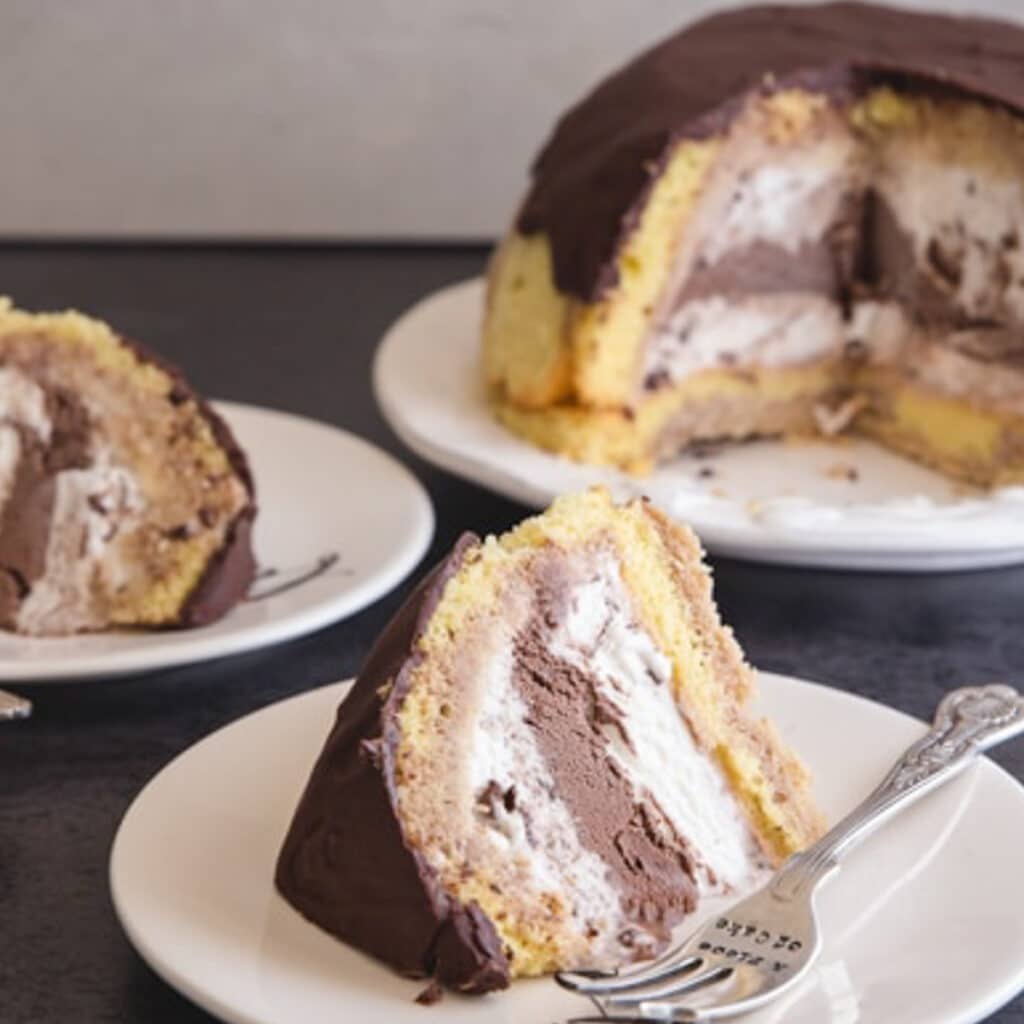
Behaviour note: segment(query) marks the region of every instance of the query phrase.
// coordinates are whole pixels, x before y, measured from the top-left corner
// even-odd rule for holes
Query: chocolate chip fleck
[[[491,818],[495,818],[495,805],[498,800],[504,800],[504,794],[502,788],[497,781],[492,779],[487,784],[478,794],[476,798],[476,802],[482,814],[486,817]]]
[[[670,379],[667,371],[663,369],[658,369],[647,374],[644,379],[644,389],[648,391],[653,391],[659,389],[668,383]]]

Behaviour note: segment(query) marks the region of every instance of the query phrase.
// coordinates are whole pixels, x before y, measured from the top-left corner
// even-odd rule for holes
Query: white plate
[[[177,758],[146,786],[122,821],[111,855],[110,884],[117,914],[132,943],[154,970],[192,1000],[231,1024],[423,1024],[428,1018],[472,1024],[546,1024],[583,1012],[588,1005],[546,979],[515,983],[507,992],[476,999],[446,995],[442,1007],[427,1011],[411,1001],[424,984],[403,980],[381,965],[334,940],[294,912],[272,888],[273,864],[299,796],[330,726],[346,684],[335,684],[265,708],[214,733]],[[987,761],[903,814],[855,851],[820,899],[826,946],[816,972],[790,1000],[746,1019],[751,1024],[955,1024],[980,1020],[1024,986],[1024,916],[1021,912],[1019,851],[1024,848],[1024,790],[1000,768]],[[924,730],[919,722],[878,704],[812,683],[763,675],[761,705],[811,766],[820,803],[833,820],[863,797],[904,747]]]
[[[233,403],[218,403],[217,408],[224,415],[250,459],[256,485],[259,510],[254,529],[254,549],[259,567],[278,571],[257,583],[254,593],[297,579],[323,559],[337,559],[313,578],[273,596],[241,603],[215,624],[190,630],[159,632],[115,632],[59,638],[28,638],[0,632],[0,682],[18,681],[40,683],[118,676],[195,662],[262,647],[314,631],[359,610],[394,588],[420,561],[432,537],[434,521],[430,499],[418,481],[393,458],[359,438],[331,426],[299,416]]]
[[[964,497],[949,480],[867,442],[761,442],[726,447],[710,459],[684,455],[642,480],[597,467],[583,466],[533,447],[499,426],[485,402],[478,362],[479,330],[483,299],[482,283],[477,279],[447,288],[418,303],[393,326],[378,349],[373,379],[379,404],[394,429],[413,450],[442,467],[510,497],[542,508],[558,494],[603,482],[617,494],[646,493],[671,514],[692,524],[712,552],[760,561],[845,568],[920,571],[989,567],[1024,562],[1024,487],[1008,488],[994,494]]]

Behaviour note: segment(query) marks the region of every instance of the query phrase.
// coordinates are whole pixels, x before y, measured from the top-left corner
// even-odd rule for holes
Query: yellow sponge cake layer
[[[509,402],[495,402],[494,413],[510,429],[540,447],[582,462],[621,467],[638,474],[648,472],[661,457],[669,457],[679,449],[679,438],[688,439],[698,431],[700,437],[741,440],[768,433],[812,436],[817,430],[816,407],[836,389],[842,373],[835,363],[787,370],[756,369],[746,373],[707,371],[651,396],[630,413],[611,410],[587,411],[571,404],[544,409],[525,409]]]
[[[880,390],[877,378],[868,385],[878,396],[857,419],[857,430],[887,447],[933,468],[952,478],[983,487],[1006,486],[1024,483],[1024,415],[1009,414],[971,402],[944,396],[919,387],[912,381],[893,381],[894,374],[885,374],[886,384]]]
[[[572,391],[571,336],[575,303],[554,289],[548,242],[542,235],[529,237],[512,234],[502,245],[495,256],[489,283],[483,341],[484,373],[489,386],[523,407],[542,407],[568,398]]]

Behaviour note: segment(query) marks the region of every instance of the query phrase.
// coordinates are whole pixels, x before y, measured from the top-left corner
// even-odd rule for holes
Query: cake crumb
[[[857,482],[860,478],[859,470],[851,464],[839,462],[831,464],[824,472],[829,478],[839,480],[846,480],[850,482]]]
[[[431,1006],[440,1002],[443,997],[443,989],[437,979],[433,979],[415,998],[416,1003],[423,1006]]]
[[[833,437],[843,432],[853,421],[856,417],[868,404],[867,396],[860,394],[856,394],[845,399],[835,406],[830,406],[824,403],[817,403],[813,409],[814,418],[821,433],[828,437]]]

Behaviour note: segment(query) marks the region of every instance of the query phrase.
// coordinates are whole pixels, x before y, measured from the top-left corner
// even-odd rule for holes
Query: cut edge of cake
[[[466,536],[386,628],[345,703],[299,804],[278,862],[276,884],[289,902],[323,928],[413,975],[430,975],[463,991],[484,991],[522,977],[655,955],[701,895],[742,889],[820,834],[824,824],[810,797],[808,774],[767,723],[748,714],[755,681],[730,631],[720,624],[696,537],[642,501],[618,508],[604,491],[559,498],[550,510],[496,539]]]

